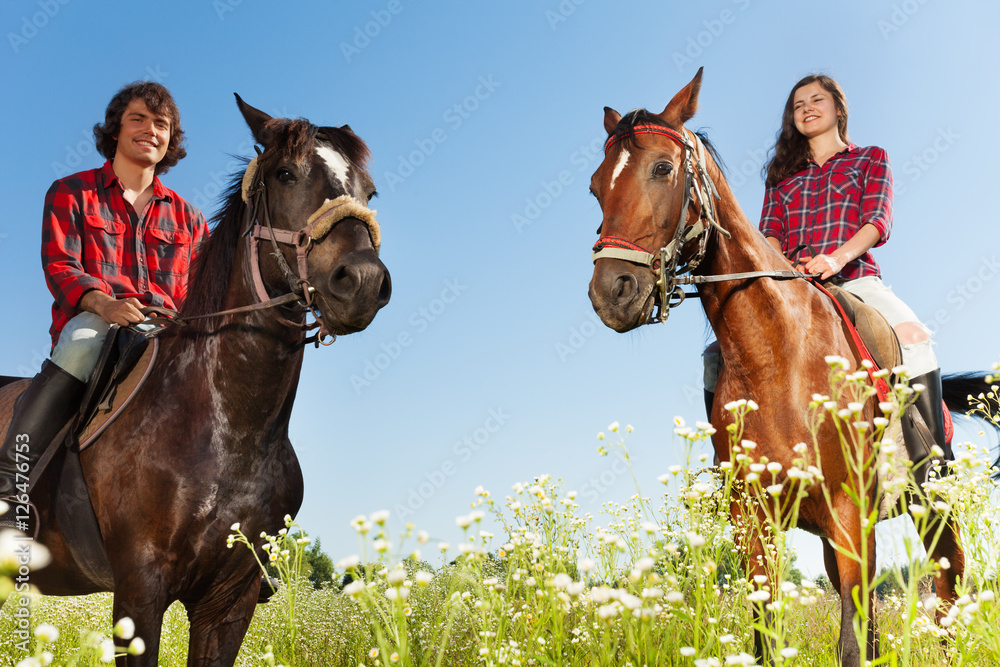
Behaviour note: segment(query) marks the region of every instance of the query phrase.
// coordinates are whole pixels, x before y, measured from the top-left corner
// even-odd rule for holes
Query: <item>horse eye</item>
[[[653,176],[665,176],[669,175],[672,171],[672,165],[666,162],[662,162],[655,165],[653,171]]]
[[[377,190],[374,190],[368,195],[367,200],[369,203],[373,199],[379,196]]]
[[[293,173],[289,170],[285,168],[280,168],[276,173],[276,177],[278,181],[284,184],[295,182],[295,177]]]

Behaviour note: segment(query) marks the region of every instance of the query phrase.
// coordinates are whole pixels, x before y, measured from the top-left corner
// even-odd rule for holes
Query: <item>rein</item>
[[[609,137],[605,144],[605,155],[620,138],[631,135],[648,134],[666,136],[684,148],[684,166],[685,178],[682,203],[673,239],[656,254],[629,240],[613,236],[600,237],[593,247],[592,258],[594,262],[602,258],[619,259],[651,268],[657,276],[656,286],[659,292],[659,311],[650,318],[665,323],[671,309],[680,305],[686,297],[698,294],[683,291],[682,286],[764,277],[780,279],[807,278],[807,274],[789,270],[756,271],[715,275],[682,275],[695,269],[705,258],[709,238],[713,229],[728,239],[732,235],[719,224],[714,203],[720,196],[707,168],[704,145],[699,136],[683,128],[683,134],[667,127],[655,125],[638,125],[625,134]],[[680,259],[686,245],[693,240],[698,240],[698,248],[694,256],[682,265]],[[684,224],[689,208],[697,204],[698,217],[694,224]]]
[[[279,314],[275,316],[283,325],[303,331],[302,345],[313,342],[317,345],[331,345],[337,338],[326,329],[317,311],[313,296],[316,290],[308,281],[308,256],[314,241],[319,241],[331,230],[334,224],[347,217],[356,217],[366,224],[377,253],[380,245],[380,230],[373,211],[348,195],[325,201],[308,219],[306,225],[295,231],[274,228],[271,222],[265,183],[257,168],[260,149],[255,147],[258,153],[249,163],[243,177],[242,193],[245,209],[242,236],[250,238],[251,271],[257,303],[206,314],[180,317],[176,311],[162,308],[142,308],[141,313],[154,315],[145,321],[163,327],[168,325],[185,326],[192,321],[228,315],[251,313],[289,305],[296,306],[313,315],[315,322],[292,321]],[[289,287],[289,292],[277,297],[270,297],[260,272],[260,258],[259,245],[261,240],[269,240],[275,258]],[[297,272],[292,271],[279,247],[278,243],[295,247]],[[306,337],[304,332],[317,327],[319,331],[314,336]]]

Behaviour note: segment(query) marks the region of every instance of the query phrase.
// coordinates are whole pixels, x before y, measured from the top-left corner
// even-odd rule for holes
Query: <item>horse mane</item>
[[[246,207],[242,199],[241,188],[245,168],[231,175],[230,182],[222,197],[225,204],[210,220],[212,232],[209,239],[199,248],[191,271],[187,294],[181,313],[186,316],[212,313],[223,309],[241,236]],[[366,144],[348,127],[318,127],[303,119],[272,118],[264,125],[263,132],[268,138],[268,145],[259,158],[258,169],[267,171],[279,162],[293,162],[308,173],[317,140],[328,143],[346,157],[351,166],[366,171],[370,153]],[[248,164],[248,158],[237,158]]]
[[[229,287],[232,265],[235,260],[241,229],[246,207],[242,200],[242,172],[235,172],[222,198],[227,203],[210,219],[211,231],[210,237],[198,249],[191,269],[187,293],[181,312],[181,316],[200,315],[223,310],[223,303]],[[245,164],[250,161],[245,158],[240,158]]]
[[[625,149],[643,148],[639,142],[642,135],[636,135],[631,132],[636,126],[647,125],[655,125],[668,128],[678,132],[680,128],[671,125],[663,121],[659,116],[644,109],[634,109],[623,116],[615,127],[611,136],[621,143]],[[704,130],[699,130],[694,133],[700,138],[709,154],[718,166],[725,176],[727,170],[719,152]]]

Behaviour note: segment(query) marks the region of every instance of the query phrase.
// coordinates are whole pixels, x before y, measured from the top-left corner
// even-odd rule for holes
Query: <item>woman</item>
[[[945,437],[940,373],[928,331],[909,307],[882,282],[880,269],[869,250],[888,241],[892,220],[892,178],[886,151],[875,146],[861,148],[850,142],[847,130],[848,113],[844,92],[832,78],[824,75],[809,75],[795,84],[785,104],[781,128],[767,172],[766,189],[760,227],[767,240],[802,271],[819,274],[822,280],[832,280],[878,310],[896,331],[912,383],[926,386],[917,396],[916,406],[936,442],[950,461],[953,457]],[[706,392],[714,391],[712,360],[713,349],[706,350]],[[806,248],[807,255],[793,256],[798,248]]]

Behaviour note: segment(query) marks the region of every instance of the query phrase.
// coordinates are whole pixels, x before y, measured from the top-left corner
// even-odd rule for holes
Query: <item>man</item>
[[[101,168],[81,172],[54,182],[46,196],[43,217],[42,265],[54,302],[52,308],[52,355],[18,401],[0,455],[0,498],[16,495],[25,488],[30,471],[47,446],[77,410],[110,324],[128,325],[142,322],[141,306],[157,306],[178,310],[186,294],[188,271],[198,244],[209,235],[203,214],[161,183],[158,177],[186,156],[178,108],[169,92],[161,84],[137,81],[122,88],[107,106],[105,122],[93,127],[97,148],[108,160]],[[13,520],[13,510],[8,511],[5,522]]]

